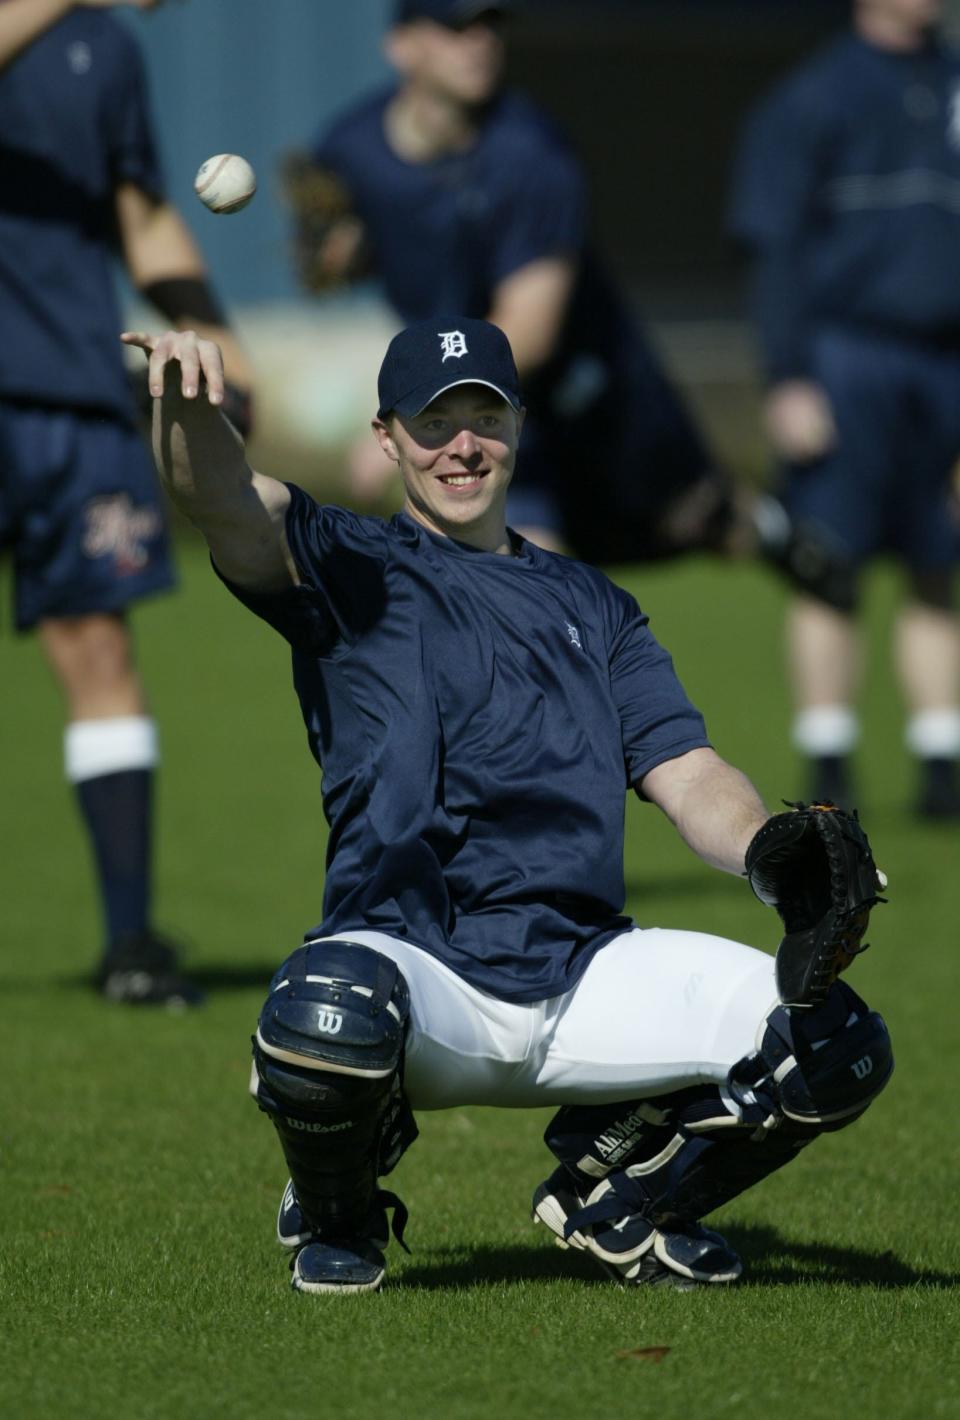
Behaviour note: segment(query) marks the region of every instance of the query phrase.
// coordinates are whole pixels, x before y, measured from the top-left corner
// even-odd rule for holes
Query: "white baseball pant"
[[[777,998],[773,956],[725,938],[696,932],[651,928],[626,931],[597,952],[577,986],[562,995],[531,1004],[506,1003],[472,986],[424,949],[378,931],[358,930],[319,940],[346,940],[367,946],[394,960],[406,978],[412,1002],[406,1051],[405,1090],[415,1111],[466,1105],[513,1107],[606,1102],[655,1096],[700,1083],[723,1084],[731,1065],[755,1048],[757,1030]]]

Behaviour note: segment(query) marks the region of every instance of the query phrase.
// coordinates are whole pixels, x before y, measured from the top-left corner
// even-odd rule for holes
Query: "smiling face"
[[[413,417],[393,414],[372,424],[383,451],[399,465],[405,488],[405,511],[428,529],[490,551],[507,550],[505,507],[507,489],[512,475],[523,416],[491,388],[478,384],[464,384],[444,392]]]

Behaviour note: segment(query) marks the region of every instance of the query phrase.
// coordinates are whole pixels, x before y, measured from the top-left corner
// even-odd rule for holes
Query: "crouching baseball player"
[[[279,1241],[292,1250],[295,1289],[338,1294],[379,1288],[391,1229],[401,1242],[407,1210],[379,1184],[416,1137],[415,1112],[457,1106],[558,1107],[544,1136],[555,1165],[533,1194],[533,1216],[566,1245],[586,1251],[619,1284],[722,1285],[740,1276],[740,1259],[701,1219],[787,1162],[819,1134],[854,1122],[888,1081],[893,1063],[886,1025],[837,975],[857,953],[881,880],[858,822],[829,806],[798,806],[770,817],[746,777],[720,758],[636,602],[595,569],[529,545],[504,525],[504,504],[524,417],[514,363],[504,334],[483,320],[463,319],[410,327],[392,340],[381,368],[374,435],[404,476],[405,506],[389,523],[326,505],[248,468],[239,438],[217,410],[224,384],[217,346],[186,333],[125,336],[148,352],[156,459],[173,499],[206,535],[217,571],[237,597],[291,642],[295,686],[322,781],[330,832],[323,920],[278,969],[255,1030],[252,1093],[275,1125],[290,1176],[278,1218]],[[690,848],[715,868],[747,876],[757,896],[780,911],[786,932],[775,957],[709,934],[638,927],[622,914],[624,794],[629,787],[666,813]]]

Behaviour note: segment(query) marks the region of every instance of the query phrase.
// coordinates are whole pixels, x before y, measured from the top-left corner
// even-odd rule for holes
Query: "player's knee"
[[[65,691],[76,718],[93,718],[108,714],[143,713],[143,696],[134,661],[132,641],[125,621],[121,614],[97,613],[84,616],[49,618],[40,623],[40,637],[49,663]]]
[[[839,1130],[857,1119],[888,1084],[894,1065],[891,1041],[885,1022],[845,983],[837,981],[822,1006],[810,1011],[775,1007],[760,1028],[757,1053],[736,1065],[731,1074],[731,1086],[736,1094],[751,1088],[759,1099],[772,1100],[776,1114],[784,1123],[817,1133]]]

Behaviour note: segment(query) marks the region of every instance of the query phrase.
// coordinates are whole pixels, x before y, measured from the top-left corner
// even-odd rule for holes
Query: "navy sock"
[[[822,755],[814,757],[810,762],[812,771],[810,787],[811,802],[829,801],[843,807],[849,807],[848,802],[851,796],[851,780],[847,756],[837,755]]]
[[[148,927],[151,880],[151,822],[153,769],[129,769],[79,781],[75,787],[93,847],[104,914],[108,946],[126,936],[143,933]]]

